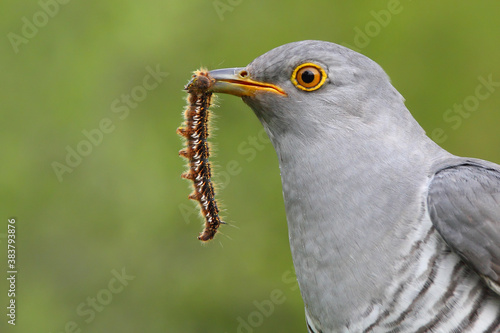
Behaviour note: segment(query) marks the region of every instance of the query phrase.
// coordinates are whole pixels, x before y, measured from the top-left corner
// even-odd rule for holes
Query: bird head
[[[283,134],[310,137],[315,133],[336,129],[351,130],[363,124],[375,123],[379,122],[388,126],[392,123],[399,122],[409,116],[398,111],[403,105],[403,98],[392,86],[388,77],[380,66],[370,59],[345,47],[329,42],[307,40],[283,45],[272,50],[255,59],[247,67],[219,69],[209,72],[216,82],[212,88],[213,92],[226,93],[242,97],[243,101],[251,107],[263,124],[271,138]]]

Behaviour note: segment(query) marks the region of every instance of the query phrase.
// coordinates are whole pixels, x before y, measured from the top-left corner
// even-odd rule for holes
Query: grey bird
[[[264,126],[278,156],[293,260],[306,312],[307,330],[312,332],[500,332],[500,173],[500,166],[483,160],[453,156],[429,138],[404,105],[404,99],[391,84],[387,75],[380,66],[370,59],[345,47],[322,41],[300,41],[278,47],[257,58],[245,68],[213,69],[210,73],[216,81],[211,91],[240,96],[253,110]]]

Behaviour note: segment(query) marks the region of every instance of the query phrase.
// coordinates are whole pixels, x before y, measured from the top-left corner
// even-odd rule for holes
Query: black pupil
[[[301,75],[301,78],[304,83],[310,83],[314,81],[315,76],[313,72],[309,70],[305,70]]]

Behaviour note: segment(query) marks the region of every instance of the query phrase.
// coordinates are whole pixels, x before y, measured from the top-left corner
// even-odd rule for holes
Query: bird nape
[[[255,59],[247,67],[212,70],[208,74],[213,80],[205,91],[236,95],[249,105],[263,125],[278,155],[292,256],[305,307],[307,330],[312,332],[500,332],[500,166],[483,160],[454,156],[437,145],[429,138],[404,105],[404,99],[392,85],[382,68],[370,59],[347,48],[328,42],[307,40],[280,46]]]

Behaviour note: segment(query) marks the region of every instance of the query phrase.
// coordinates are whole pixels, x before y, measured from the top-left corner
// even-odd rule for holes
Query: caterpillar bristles
[[[179,155],[185,158],[189,159],[193,157],[193,154],[191,149],[186,148],[179,150]]]
[[[192,200],[196,200],[198,201],[200,199],[200,195],[198,193],[194,192],[190,194],[189,193],[188,198]]]
[[[190,172],[184,172],[186,173],[182,173],[181,176],[181,177],[185,179],[192,180],[194,179],[194,175]]]
[[[188,138],[189,134],[188,129],[183,127],[179,127],[177,130],[177,134],[178,134],[186,138]]]
[[[210,112],[209,108],[212,102],[212,93],[210,89],[215,82],[206,69],[200,69],[195,72],[191,80],[184,88],[188,93],[187,101],[188,105],[184,113],[185,121],[183,125],[177,129],[177,133],[186,139],[186,148],[180,150],[179,155],[188,159],[188,170],[181,175],[182,178],[188,179],[193,181],[194,190],[187,198],[199,201],[200,211],[205,220],[204,230],[199,234],[198,239],[205,242],[213,239],[220,225],[225,223],[221,221],[219,214],[219,210],[215,196],[214,186],[211,177],[211,169],[209,160],[210,152],[210,146],[207,140],[209,134],[208,123]]]

